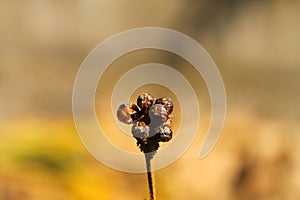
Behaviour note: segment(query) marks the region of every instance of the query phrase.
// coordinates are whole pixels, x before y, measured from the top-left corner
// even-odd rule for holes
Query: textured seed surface
[[[137,113],[136,108],[137,110],[137,106],[133,104],[129,103],[125,103],[127,104],[121,104],[118,109],[117,112],[117,114],[118,120],[124,123],[129,124],[133,123],[134,119],[133,115],[134,116]]]
[[[149,113],[149,115],[152,121],[153,120],[155,123],[160,121],[162,122],[166,121],[168,119],[168,115],[167,110],[164,105],[158,104],[153,104],[155,105],[151,106]]]
[[[138,106],[142,109],[147,110],[150,108],[154,101],[154,97],[151,95],[147,93],[143,93],[138,97],[137,102]]]
[[[147,93],[142,93],[137,100],[137,105],[130,103],[120,105],[117,111],[117,115],[119,120],[127,124],[133,124],[131,131],[132,135],[137,141],[137,145],[143,153],[151,153],[152,157],[159,148],[159,142],[166,142],[172,139],[172,121],[169,116],[173,109],[173,103],[170,99],[165,97],[161,98],[155,100],[153,96]]]
[[[161,125],[160,127],[159,125],[158,131],[159,137],[160,135],[159,139],[161,142],[165,142],[169,141],[172,137],[172,132],[171,128],[165,125]]]
[[[171,114],[173,110],[173,103],[171,99],[170,98],[162,97],[164,98],[160,98],[155,101],[155,104],[159,104],[164,105],[166,109],[168,114]]]
[[[132,126],[132,132],[133,136],[137,138],[144,139],[148,138],[150,133],[150,130],[149,125],[148,127],[145,123],[137,122]]]

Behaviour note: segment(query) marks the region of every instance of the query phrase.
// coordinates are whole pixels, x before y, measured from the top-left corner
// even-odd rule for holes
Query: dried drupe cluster
[[[143,153],[148,153],[153,152],[153,155],[159,147],[159,142],[165,142],[169,141],[172,137],[172,128],[171,130],[172,123],[170,115],[173,109],[173,104],[171,99],[165,97],[156,99],[151,95],[147,93],[143,93],[138,97],[137,101],[137,105],[130,103],[121,104],[117,112],[117,116],[120,121],[127,124],[133,124],[131,132],[133,136],[137,141],[137,145]]]

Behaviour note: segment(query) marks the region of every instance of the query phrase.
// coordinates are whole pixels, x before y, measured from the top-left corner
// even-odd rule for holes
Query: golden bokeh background
[[[73,200],[148,199],[146,174],[130,174],[113,170],[100,163],[88,153],[78,136],[72,117],[72,90],[77,71],[84,59],[93,48],[102,41],[115,34],[135,27],[155,26],[169,28],[185,33],[200,43],[209,53],[217,65],[223,77],[227,95],[227,117],[221,137],[213,151],[203,160],[198,159],[199,150],[209,124],[210,112],[209,94],[201,77],[194,72],[186,61],[166,52],[151,50],[143,50],[130,53],[116,60],[110,69],[99,85],[96,99],[108,98],[113,85],[126,70],[134,66],[149,62],[159,62],[173,67],[187,77],[197,91],[201,112],[201,121],[197,136],[191,146],[182,157],[170,166],[155,172],[156,199],[227,200],[259,200],[300,199],[300,173],[300,124],[300,92],[300,54],[300,2],[279,0],[270,1],[246,0],[207,1],[183,0],[150,1],[68,0],[44,0],[10,1],[0,0],[0,177],[0,200]],[[97,101],[96,105],[99,121],[104,115],[103,126],[113,132],[117,129],[112,124],[108,107],[101,107],[101,101]],[[120,145],[137,152],[134,139],[124,136],[118,141],[118,135],[112,134],[112,140],[117,140]],[[158,94],[171,92],[155,86],[151,88]],[[105,90],[100,89],[102,82],[106,81]],[[175,128],[179,122],[174,115]],[[177,116],[181,116],[178,108]]]

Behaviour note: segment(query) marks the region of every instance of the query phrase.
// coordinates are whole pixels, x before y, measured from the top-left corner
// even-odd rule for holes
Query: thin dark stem
[[[147,170],[148,184],[149,188],[150,200],[154,200],[154,194],[153,183],[152,179],[151,164],[151,160],[152,156],[151,153],[145,153],[145,157]]]

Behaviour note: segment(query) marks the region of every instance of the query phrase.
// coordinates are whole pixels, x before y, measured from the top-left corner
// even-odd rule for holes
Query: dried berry
[[[150,118],[153,122],[154,123],[160,123],[164,122],[168,119],[168,115],[166,107],[160,104],[155,104],[150,108],[149,113]]]
[[[133,136],[136,138],[144,139],[148,138],[150,134],[150,130],[149,125],[148,127],[145,123],[141,122],[135,122],[135,123],[132,127],[132,131],[131,131]]]
[[[159,104],[164,105],[167,110],[167,113],[170,114],[172,113],[173,109],[173,103],[171,99],[170,98],[162,97],[164,98],[160,98],[155,101],[155,104]]]
[[[172,131],[170,127],[166,125],[163,124],[161,125],[160,126],[156,128],[156,130],[159,135],[159,141],[163,142],[167,142],[172,139]]]
[[[120,121],[124,123],[129,124],[133,123],[134,121],[138,119],[138,113],[139,109],[138,108],[135,104],[129,103],[125,103],[120,105],[117,111],[117,116],[119,120]]]
[[[143,93],[138,97],[137,102],[138,106],[143,110],[148,111],[151,106],[152,105],[154,101],[154,97],[151,95],[147,93]]]

